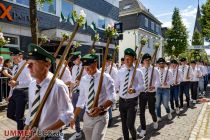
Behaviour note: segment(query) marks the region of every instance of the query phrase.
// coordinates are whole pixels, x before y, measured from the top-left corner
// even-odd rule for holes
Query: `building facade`
[[[155,42],[160,42],[161,46],[158,52],[158,56],[156,57],[161,57],[162,55],[162,45],[163,39],[161,35],[161,25],[162,23],[150,13],[148,9],[146,9],[140,1],[141,0],[121,0],[119,4],[120,14],[119,16],[120,20],[123,24],[123,30],[124,28],[123,36],[123,40],[119,42],[121,50],[120,49],[119,56],[120,58],[124,56],[123,51],[124,49],[129,47],[135,49],[135,48],[140,46],[140,41],[143,36],[147,38],[148,42],[147,43],[143,49],[143,53],[146,53],[153,54],[154,50],[154,46],[153,48]]]
[[[71,33],[74,27],[70,22],[65,21],[61,21],[61,13],[67,19],[68,16],[70,16],[72,11],[76,10],[79,14],[80,10],[84,10],[87,16],[87,22],[89,26],[93,21],[95,23],[101,36],[101,40],[96,44],[96,52],[99,56],[101,62],[103,54],[105,45],[105,41],[103,39],[103,31],[108,24],[112,24],[118,22],[119,12],[119,0],[55,0],[51,3],[44,3],[42,6],[38,5],[38,17],[39,35],[43,34],[48,36],[51,41],[43,47],[50,51],[54,51],[58,46],[62,36],[61,33]],[[11,18],[7,16],[0,18],[0,29],[1,27],[5,37],[10,37],[10,43],[6,46],[13,47],[18,47],[27,52],[27,47],[31,42],[31,38],[29,6],[29,0],[2,0],[0,3],[2,5],[7,9],[8,7],[8,13]],[[84,54],[87,52],[92,43],[91,37],[94,32],[90,28],[79,30],[78,34],[76,35],[75,40],[81,42],[82,46],[78,48]],[[4,11],[1,7],[0,11],[0,15],[4,15]],[[110,51],[112,51],[114,47],[114,44],[110,44]]]

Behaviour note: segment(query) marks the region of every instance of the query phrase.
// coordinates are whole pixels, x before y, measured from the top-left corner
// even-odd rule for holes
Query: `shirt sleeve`
[[[74,118],[73,110],[73,106],[71,101],[69,97],[69,93],[68,89],[66,85],[61,85],[58,87],[57,98],[57,104],[59,112],[59,119],[66,125],[68,125],[70,121],[70,120]]]
[[[168,70],[167,83],[167,85],[169,85],[173,84],[173,79],[172,72]]]
[[[121,71],[118,71],[116,78],[115,85],[116,92],[117,91],[121,90],[120,89],[120,75]]]
[[[67,68],[66,68],[62,77],[62,81],[65,83],[71,81],[72,81],[72,77],[69,69]]]
[[[86,99],[85,94],[85,89],[84,88],[85,84],[83,80],[83,78],[82,78],[78,88],[79,88],[80,92],[76,106],[77,107],[82,108],[82,110],[85,106],[86,102],[85,103]]]
[[[135,90],[136,90],[136,94],[137,93],[143,92],[145,88],[144,83],[143,75],[141,71],[140,70],[136,72],[139,74],[137,75],[138,79],[137,77],[138,85]]]
[[[29,125],[31,120],[30,116],[31,112],[31,107],[32,103],[30,99],[31,99],[30,94],[28,95],[29,97],[29,103],[28,101],[29,107],[28,112],[26,116],[25,124],[28,125]],[[32,87],[30,84],[29,89],[29,93],[33,93],[31,91]]]
[[[154,69],[154,73],[155,79],[155,85],[154,85],[156,89],[161,85],[160,76],[158,71],[155,67]]]
[[[116,94],[114,84],[114,80],[108,75],[107,74],[107,79],[105,87],[106,91],[106,92],[108,95],[108,100],[112,101],[114,103],[116,100]]]
[[[32,78],[30,74],[29,70],[26,66],[23,71],[21,73],[22,76],[20,77],[22,78],[21,80],[19,76],[17,81],[19,81],[19,85],[18,86],[24,87],[28,87],[32,80]]]

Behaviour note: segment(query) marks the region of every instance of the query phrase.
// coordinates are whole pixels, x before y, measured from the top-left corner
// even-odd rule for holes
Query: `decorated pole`
[[[40,43],[38,44],[41,48],[41,45],[45,43],[49,40],[48,37],[42,34],[40,37]]]
[[[190,55],[188,60],[189,64],[189,66],[187,72],[186,79],[190,79],[189,78],[190,65],[191,61],[190,63],[192,54],[190,51]]]
[[[117,32],[115,28],[110,26],[109,24],[105,31],[105,34],[107,38],[106,48],[105,53],[103,59],[102,68],[100,77],[98,87],[96,94],[94,98],[94,101],[92,107],[93,108],[98,106],[99,95],[100,95],[102,85],[104,76],[106,61],[108,53],[109,45],[110,44],[113,37],[116,36]]]
[[[71,48],[72,42],[76,34],[80,27],[82,27],[85,23],[85,18],[86,16],[83,10],[80,13],[80,15],[77,15],[76,11],[74,11],[72,12],[72,16],[76,19],[75,22],[76,20],[76,25],[71,36],[69,41],[65,49],[60,61],[59,62],[58,66],[55,73],[54,74],[50,82],[42,100],[36,113],[34,118],[33,118],[32,122],[29,127],[29,129],[31,129],[38,126],[42,111],[45,104],[49,95],[50,95],[52,88],[58,75],[62,65],[63,64],[68,53]]]
[[[169,72],[170,65],[168,64],[166,73],[164,81],[165,84],[167,79],[168,75],[168,70]],[[172,59],[173,54],[175,50],[175,46],[173,46],[172,49],[172,57],[171,55],[170,60]]]
[[[96,32],[93,38],[93,40],[90,50],[89,48],[89,53],[95,53],[95,44],[98,40],[99,41],[100,38],[98,33]]]
[[[66,67],[67,67],[69,62],[71,61],[72,56],[71,54],[64,65],[64,69],[63,67],[61,74],[59,75],[59,79],[61,79],[65,71]],[[74,46],[72,52],[74,52],[76,48],[77,48],[81,45],[79,43],[75,41],[74,45],[72,46]]]
[[[156,43],[155,44],[155,50],[153,58],[152,70],[151,75],[149,86],[149,88],[152,84],[153,77],[154,73],[155,62],[158,50],[158,49],[160,45],[160,43],[158,42]]]
[[[119,46],[116,46],[113,54],[113,58],[111,63],[111,67],[109,71],[109,74],[111,74],[114,62],[115,62],[116,53],[119,51]]]
[[[93,40],[92,45],[89,51],[89,53],[95,53],[95,44],[98,40],[99,41],[100,38],[98,33],[96,33]],[[76,78],[77,81],[80,81],[81,80],[84,69],[84,66],[83,66],[79,74]]]
[[[134,71],[132,76],[130,86],[129,84],[129,89],[132,88],[134,81],[134,80],[136,73],[137,68],[138,68],[141,56],[141,54],[142,50],[145,45],[147,41],[147,39],[146,38],[142,38],[141,41],[141,46],[138,53],[138,59],[136,61]]]
[[[70,35],[63,33],[62,36],[62,40],[61,40],[58,48],[57,48],[55,53],[54,54],[55,59],[57,57],[60,50],[65,41],[69,39],[70,37]]]

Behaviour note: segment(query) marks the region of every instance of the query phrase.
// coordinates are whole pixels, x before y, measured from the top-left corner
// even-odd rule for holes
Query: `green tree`
[[[193,35],[192,45],[203,45],[203,39],[201,34],[196,30]]]
[[[202,14],[200,21],[201,21],[202,33],[204,37],[208,38],[209,41],[210,39],[210,0],[209,0],[203,5],[201,10]]]
[[[52,0],[31,0],[29,1],[30,13],[30,21],[31,31],[32,39],[32,43],[37,44],[38,44],[38,25],[37,10],[37,5],[39,4],[41,5],[46,2],[52,3],[54,1]]]
[[[188,45],[187,39],[188,37],[187,29],[186,28],[182,21],[182,17],[181,16],[178,8],[175,8],[172,17],[172,28],[168,29],[166,32],[167,43],[164,45],[165,49],[164,49],[166,54],[167,53],[169,56],[174,55],[175,55],[177,58],[179,54],[184,52],[187,49]],[[173,45],[175,49],[173,51]]]

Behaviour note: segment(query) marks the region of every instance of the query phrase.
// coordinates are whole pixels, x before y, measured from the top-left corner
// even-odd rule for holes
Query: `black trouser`
[[[196,100],[197,100],[198,84],[198,81],[194,81],[196,82],[191,82],[191,99]]]
[[[185,94],[186,98],[187,105],[189,108],[189,98],[190,100],[189,95],[190,82],[186,81],[188,82],[181,82],[180,85],[180,107],[183,107],[183,94]]]
[[[122,124],[122,128],[124,139],[125,140],[129,140],[129,131],[131,135],[133,140],[136,140],[136,133],[135,122],[137,109],[138,101],[138,97],[134,97],[136,98],[126,99],[124,99],[120,98],[119,101],[119,108],[121,119]]]
[[[152,117],[153,121],[153,122],[157,122],[157,117],[155,111],[155,104],[156,100],[155,96],[156,92],[142,92],[141,94],[140,92],[139,99],[140,115],[140,121],[142,130],[146,130],[146,125],[145,112],[147,103],[148,103],[149,111]]]
[[[7,117],[17,122],[17,129],[19,130],[23,130],[24,126],[24,115],[25,109],[28,99],[28,89],[26,88],[24,89],[15,89],[14,88],[13,93],[10,99],[9,98],[9,102],[7,112]]]

